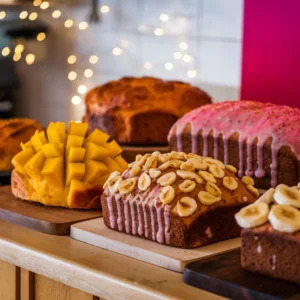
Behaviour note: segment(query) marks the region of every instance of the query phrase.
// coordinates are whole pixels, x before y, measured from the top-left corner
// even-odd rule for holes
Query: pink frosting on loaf
[[[176,129],[178,151],[182,151],[182,133],[187,124],[191,124],[192,144],[192,151],[197,154],[197,136],[199,131],[202,130],[203,140],[204,146],[203,155],[207,157],[207,135],[213,130],[215,140],[214,147],[214,155],[216,158],[217,152],[217,137],[222,134],[224,142],[224,162],[228,165],[228,139],[235,133],[239,134],[240,151],[238,152],[240,162],[239,173],[241,177],[244,173],[250,176],[254,174],[257,177],[263,177],[265,173],[263,169],[263,145],[271,136],[272,140],[272,164],[270,165],[272,178],[271,183],[274,187],[277,183],[277,158],[278,150],[283,146],[289,146],[296,156],[300,161],[300,109],[268,103],[264,103],[249,101],[226,101],[218,103],[206,105],[196,109],[186,114],[174,124],[170,131],[168,138],[170,142],[171,133]],[[252,142],[257,138],[258,140],[257,148],[258,160],[258,170],[252,170]],[[247,141],[247,169],[243,170],[243,156],[242,146],[244,141]]]

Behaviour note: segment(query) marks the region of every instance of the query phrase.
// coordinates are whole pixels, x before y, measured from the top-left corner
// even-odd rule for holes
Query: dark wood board
[[[216,294],[233,299],[253,299],[257,300],[262,299],[266,300],[283,299],[300,299],[300,286],[287,282],[253,273],[243,270],[240,266],[240,250],[235,250],[230,252],[212,257],[204,261],[192,262],[185,267],[183,278],[185,283]]]
[[[61,235],[70,234],[70,225],[80,222],[100,217],[102,216],[102,210],[79,210],[57,207],[44,206],[44,205],[21,200],[13,196],[10,186],[4,186],[0,188],[0,219],[6,221],[19,225],[27,227],[37,231],[54,235]]]

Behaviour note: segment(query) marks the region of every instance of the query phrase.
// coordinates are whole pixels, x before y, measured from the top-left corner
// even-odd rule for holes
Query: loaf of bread
[[[236,170],[233,166],[226,166],[220,161],[195,155],[175,152],[164,154],[156,152],[152,154],[138,155],[134,163],[122,175],[118,172],[112,173],[104,186],[105,190],[101,198],[104,222],[108,228],[167,245],[183,248],[193,248],[239,236],[240,231],[234,219],[234,214],[242,207],[255,201],[258,196],[258,191],[253,187],[254,180],[247,176],[240,180],[235,176]]]
[[[299,255],[300,247],[300,191],[299,187],[288,187],[284,185],[280,185],[275,189],[271,189],[253,204],[246,207],[236,214],[236,219],[239,225],[243,228],[242,232],[241,263],[242,268],[249,271],[300,284],[300,259]]]
[[[22,118],[18,118],[14,119],[0,119],[0,171],[7,171],[12,170],[13,167],[11,163],[12,157],[21,150],[20,142],[25,142],[30,139],[30,138],[36,130],[42,130],[42,126],[34,120]]]
[[[300,180],[300,110],[286,106],[281,106],[273,104],[248,101],[227,101],[201,107],[187,114],[175,123],[170,132],[168,138],[171,150],[190,152],[213,157],[236,167],[241,178],[244,174],[254,178],[256,187],[266,189],[281,183],[291,186],[296,185]]]
[[[174,122],[180,117],[189,111],[195,108],[205,104],[211,103],[211,98],[205,92],[198,88],[186,83],[174,81],[166,81],[150,77],[134,78],[124,77],[122,79],[110,82],[92,89],[86,96],[86,113],[84,119],[89,125],[89,132],[97,128],[106,132],[118,142],[123,144],[140,145],[152,145],[167,144],[167,137],[169,130]]]

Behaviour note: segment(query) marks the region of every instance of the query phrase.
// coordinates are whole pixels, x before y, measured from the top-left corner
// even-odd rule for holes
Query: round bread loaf
[[[159,79],[150,77],[134,78],[125,77],[119,80],[106,83],[91,90],[86,97],[86,113],[84,120],[89,123],[89,132],[97,128],[106,132],[120,143],[135,145],[155,145],[167,144],[167,137],[169,130],[175,121],[186,113],[202,105],[211,103],[211,97],[199,88],[191,86],[190,84],[177,81],[166,81]]]
[[[14,119],[4,119],[0,120],[0,171],[8,171],[13,169],[11,162],[14,155],[18,153],[21,149],[20,142],[27,142],[36,130],[42,130],[42,126],[34,120],[30,119],[20,118],[16,118]]]

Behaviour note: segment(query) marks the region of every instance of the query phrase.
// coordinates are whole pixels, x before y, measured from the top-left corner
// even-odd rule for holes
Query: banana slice
[[[141,168],[143,166],[148,158],[149,156],[150,158],[151,154],[144,154],[146,155],[142,156],[142,159],[141,157],[137,163],[136,161],[136,165],[140,166]]]
[[[204,184],[205,182],[205,181],[200,175],[196,174],[195,173],[195,178],[194,178],[197,183],[200,184]]]
[[[160,176],[161,175],[161,171],[160,170],[155,168],[151,168],[149,171],[149,173],[151,177],[152,178],[156,178]]]
[[[176,180],[176,174],[174,172],[170,172],[168,173],[167,173],[160,177],[157,181],[157,183],[158,183],[163,186],[172,185]]]
[[[258,197],[259,197],[259,192],[255,187],[251,185],[247,185],[246,188],[253,196]]]
[[[216,164],[214,165],[209,166],[209,172],[216,178],[222,178],[226,175],[225,174],[224,170],[220,167],[221,166]]]
[[[139,176],[138,184],[138,188],[143,191],[145,191],[149,188],[151,184],[151,180],[150,176],[146,173],[142,173],[140,177]]]
[[[209,157],[207,157],[203,159],[203,162],[209,164],[207,165],[215,164],[219,165],[222,169],[225,169],[225,165],[220,161]]]
[[[188,179],[184,180],[179,186],[179,189],[183,192],[187,193],[192,192],[195,188],[196,187],[196,183],[194,181]]]
[[[133,177],[137,175],[141,172],[141,167],[137,165],[135,166],[131,169],[130,168],[129,175],[131,177]]]
[[[274,198],[274,199],[278,204],[285,205],[289,205],[293,206],[297,208],[300,208],[300,190],[282,185],[282,186],[275,191]]]
[[[152,156],[159,157],[161,154],[161,152],[159,151],[154,151],[152,154]]]
[[[170,154],[170,158],[173,160],[184,160],[185,158],[185,153],[181,152],[172,151]]]
[[[279,184],[277,187],[276,185],[275,192],[282,187],[286,187],[286,188],[290,187],[284,184]]]
[[[178,176],[184,179],[195,179],[196,175],[196,173],[189,171],[177,170],[176,172]]]
[[[203,161],[197,158],[189,158],[187,161],[188,164],[193,165],[195,169],[202,170],[207,170],[208,166],[207,164],[202,162]]]
[[[166,168],[170,168],[170,161],[167,161],[165,162],[161,165],[157,168],[162,171],[168,169]]]
[[[163,204],[168,204],[172,202],[174,200],[175,196],[175,191],[173,187],[171,186],[165,186],[162,190],[161,194],[160,195],[160,200],[161,200]]]
[[[119,184],[118,189],[121,195],[122,194],[127,194],[131,192],[132,192],[136,185],[137,179],[138,178],[130,178],[123,181]]]
[[[204,191],[200,191],[198,194],[198,198],[203,205],[208,205],[206,206],[214,204],[216,202],[221,200],[221,197],[218,197],[214,196],[208,192]]]
[[[224,187],[230,190],[236,190],[238,186],[238,182],[236,181],[234,177],[224,177],[223,179],[223,183]]]
[[[273,188],[271,188],[265,192],[259,199],[254,202],[257,203],[264,203],[268,205],[270,205],[273,201],[274,203],[274,197],[275,189]]]
[[[151,157],[148,157],[144,166],[144,169],[148,171],[148,170],[152,168],[156,168],[157,166],[157,157],[153,156],[149,156]]]
[[[235,214],[235,218],[239,226],[243,228],[252,228],[263,224],[267,222],[268,220],[269,208],[267,204],[263,203],[254,203],[252,204],[247,206],[243,208],[237,213]]]
[[[210,173],[206,171],[199,171],[199,175],[205,180],[208,182],[216,183],[216,180],[214,176]]]
[[[119,171],[115,171],[113,172],[112,172],[106,182],[104,183],[103,187],[105,188],[109,185],[110,181],[111,180],[116,177],[120,176],[120,172]]]
[[[241,180],[245,185],[249,185],[254,186],[254,180],[249,176],[243,176]]]
[[[104,187],[108,187],[109,190],[111,194],[113,194],[118,191],[118,188],[120,184],[122,181],[122,177],[118,175],[116,176],[111,178],[111,177],[107,180]]]
[[[180,168],[180,167],[184,162],[184,161],[176,159],[173,159],[169,161],[170,165],[170,167],[176,168]]]
[[[180,166],[181,171],[182,170],[185,171],[189,171],[193,172],[195,171],[195,167],[192,165],[186,162],[184,163]]]
[[[211,182],[207,182],[205,186],[206,191],[212,195],[216,197],[220,197],[222,192],[221,191],[216,184],[215,184]]]
[[[273,227],[275,229],[282,232],[287,232],[292,233],[298,231],[300,228],[300,211],[297,209],[291,206],[287,205],[274,205],[271,210],[269,216],[269,220]]]
[[[197,204],[195,200],[192,198],[188,197],[184,197],[178,201],[177,204],[177,208],[178,214],[182,217],[186,217],[191,215],[195,212],[197,208]]]
[[[234,166],[230,165],[226,165],[225,168],[226,169],[231,172],[235,174],[236,172],[237,174],[237,170]]]
[[[140,161],[143,157],[143,155],[139,154],[137,154],[136,157],[135,161],[137,162]]]

